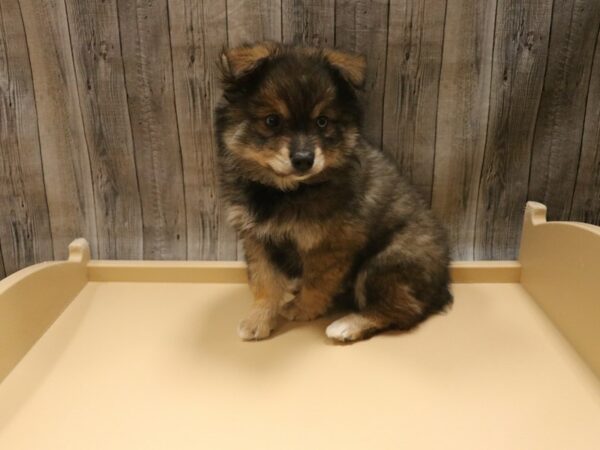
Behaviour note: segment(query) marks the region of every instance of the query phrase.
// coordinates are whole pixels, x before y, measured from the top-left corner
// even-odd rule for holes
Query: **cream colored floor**
[[[205,284],[89,283],[81,294],[0,386],[0,450],[78,449],[378,449],[600,449],[600,385],[517,284],[455,284],[456,305],[449,315],[434,318],[409,335],[389,334],[349,346],[332,345],[323,335],[328,319],[309,324],[286,324],[271,340],[255,343],[239,342],[234,330],[249,305],[249,292],[242,284]]]

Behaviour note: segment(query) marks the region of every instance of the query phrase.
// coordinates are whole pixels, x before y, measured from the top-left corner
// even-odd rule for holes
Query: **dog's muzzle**
[[[290,159],[294,169],[299,172],[306,172],[312,168],[315,160],[315,154],[309,139],[306,135],[301,134],[295,136],[292,140],[290,148]]]
[[[291,158],[292,165],[294,169],[300,172],[305,172],[311,169],[313,165],[314,161],[314,153],[311,151],[299,151],[292,154],[290,160]]]

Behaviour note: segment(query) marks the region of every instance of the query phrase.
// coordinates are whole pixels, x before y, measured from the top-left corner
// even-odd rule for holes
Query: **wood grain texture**
[[[596,46],[587,101],[581,156],[571,210],[570,219],[600,225],[600,31],[596,39]]]
[[[570,214],[572,197],[580,154],[590,74],[598,27],[600,23],[600,2],[593,0],[555,0],[548,58],[548,64],[534,138],[529,188],[528,193],[529,200],[539,201],[547,205],[549,220],[567,220]]]
[[[133,143],[127,101],[119,34],[116,0],[98,2],[94,0],[66,0],[67,11],[82,114],[88,143],[95,198],[96,217],[98,229],[98,257],[108,259],[139,259],[143,256],[142,247],[142,219],[134,156]]]
[[[44,175],[55,259],[66,258],[68,244],[77,237],[85,237],[89,242],[93,256],[97,254],[97,236],[93,189],[88,150],[80,108],[64,0],[20,0],[32,70]]]
[[[227,26],[228,41],[229,45],[233,46],[265,40],[281,41],[282,37],[282,21],[281,0],[227,0],[226,4],[227,12]]]
[[[515,259],[518,255],[524,205],[527,200],[527,189],[532,145],[537,113],[540,101],[547,58],[548,41],[551,21],[552,0],[540,0],[532,2],[523,2],[519,0],[498,0],[492,74],[492,82],[486,144],[476,212],[474,251],[474,259]]]
[[[335,0],[282,0],[282,37],[284,42],[288,43],[308,45],[322,47],[334,47],[335,25]]]
[[[143,256],[147,259],[185,259],[187,251],[186,234],[186,220],[182,161],[175,108],[169,28],[169,20],[166,0],[118,0],[118,10],[122,48],[125,65],[125,76],[134,142],[137,176],[140,190],[143,225]]]
[[[389,28],[383,122],[383,148],[397,160],[404,176],[417,187],[427,202],[431,202],[436,132],[436,119],[438,107],[438,92],[442,59],[442,51],[446,5],[446,0],[390,0]]]
[[[0,263],[0,274],[11,273],[22,267],[42,261],[53,259],[52,241],[41,159],[36,107],[34,102],[33,85],[29,56],[20,9],[17,0],[0,0],[0,193],[0,241],[2,245],[0,259],[7,263]]]
[[[217,190],[213,112],[220,95],[215,64],[222,46],[267,39],[303,45],[328,46],[365,53],[368,61],[366,89],[359,94],[365,105],[364,135],[396,158],[405,176],[416,185],[448,229],[457,259],[516,257],[524,201],[530,199],[547,203],[550,219],[570,219],[600,224],[600,2],[596,0],[355,0],[0,0],[0,277],[40,260],[66,258],[68,242],[81,235],[89,239],[94,257],[161,259],[243,259],[235,233],[226,223]]]
[[[366,137],[373,145],[380,147],[382,142],[382,119],[386,68],[388,23],[388,2],[384,0],[337,0],[336,4],[335,29],[335,47],[363,54],[367,56],[367,71],[365,85],[359,96],[364,106],[363,130]]]
[[[447,7],[439,97],[436,150],[434,168],[432,206],[438,217],[447,225],[454,258],[469,260],[473,258],[473,242],[477,194],[484,152],[489,103],[495,8],[495,0],[473,2],[469,0],[448,0]]]
[[[187,228],[188,232],[187,253],[189,259],[236,259],[236,234],[226,223],[217,192],[217,170],[213,121],[213,112],[221,93],[218,82],[218,70],[216,64],[221,50],[227,41],[226,8],[225,0],[198,2],[194,0],[169,0],[169,6],[174,72],[174,83],[184,170]]]
[[[7,276],[6,270],[5,270],[3,258],[2,253],[1,242],[0,245],[0,279],[1,279]]]

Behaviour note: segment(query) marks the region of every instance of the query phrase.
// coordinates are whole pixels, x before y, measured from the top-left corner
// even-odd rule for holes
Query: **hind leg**
[[[360,313],[355,313],[349,314],[335,321],[328,326],[326,330],[327,337],[340,342],[349,342],[364,339],[388,328],[392,325],[392,321],[388,318],[376,312],[368,311]]]
[[[407,284],[394,272],[380,275],[368,275],[364,273],[358,275],[356,284],[355,295],[360,312],[349,314],[337,320],[328,326],[326,333],[329,338],[342,342],[349,342],[367,338],[381,331],[391,328],[406,330],[410,329],[419,324],[424,319],[424,304],[413,296],[411,287]]]

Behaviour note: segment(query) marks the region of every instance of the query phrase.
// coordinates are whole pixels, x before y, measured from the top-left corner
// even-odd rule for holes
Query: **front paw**
[[[256,311],[252,311],[248,317],[240,322],[237,329],[239,337],[244,340],[259,340],[264,339],[270,336],[271,332],[275,327],[275,321],[268,312],[258,310]]]
[[[307,321],[315,319],[321,315],[322,315],[322,311],[312,310],[300,307],[296,297],[295,299],[285,304],[281,307],[280,314],[288,320],[293,321]]]

